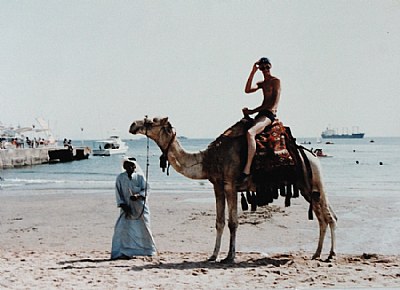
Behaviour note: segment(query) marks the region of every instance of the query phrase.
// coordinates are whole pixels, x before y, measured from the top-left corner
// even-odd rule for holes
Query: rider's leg
[[[255,155],[256,151],[256,141],[255,139],[256,135],[261,133],[267,126],[271,125],[272,122],[268,117],[262,116],[258,118],[257,117],[255,125],[248,130],[247,135],[248,149],[248,153],[247,162],[244,168],[243,172],[245,175],[249,175],[253,159]]]

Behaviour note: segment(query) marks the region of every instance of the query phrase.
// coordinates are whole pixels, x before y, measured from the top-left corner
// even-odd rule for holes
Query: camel
[[[207,149],[197,152],[186,152],[176,137],[176,132],[167,117],[150,119],[146,118],[135,121],[131,124],[129,131],[132,134],[142,134],[153,140],[159,147],[175,170],[186,177],[193,179],[207,179],[212,183],[216,201],[216,237],[214,250],[208,261],[216,261],[220,250],[222,236],[225,225],[225,207],[228,206],[228,226],[230,233],[229,251],[225,259],[221,260],[222,263],[233,263],[235,258],[236,236],[238,225],[238,189],[235,182],[243,167],[243,163],[240,156],[240,151],[243,146],[248,146],[243,142],[245,132],[237,132],[244,129],[234,125],[224,133],[243,136],[243,138],[225,138],[223,142],[212,142]],[[301,160],[302,171],[306,177],[307,161],[312,172],[307,185],[307,178],[303,178],[297,185],[301,190],[301,194],[310,204],[310,214],[312,209],[319,222],[319,239],[317,248],[312,258],[316,260],[320,257],[327,228],[329,224],[331,235],[331,247],[328,260],[335,256],[335,240],[336,216],[329,204],[325,192],[318,158],[309,151],[304,151]],[[246,188],[241,190],[254,190],[251,180]]]

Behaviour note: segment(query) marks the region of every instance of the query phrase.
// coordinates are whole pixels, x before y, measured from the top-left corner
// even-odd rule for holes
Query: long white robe
[[[116,197],[117,205],[126,204],[130,206],[132,212],[132,216],[128,217],[125,216],[125,212],[121,209],[120,214],[115,226],[112,242],[111,259],[116,259],[120,257],[126,256],[130,257],[135,256],[150,256],[156,254],[156,248],[150,227],[150,213],[147,201],[140,200],[136,201],[131,201],[130,196],[135,193],[145,196],[146,181],[142,174],[136,173],[132,173],[132,179],[129,179],[127,172],[120,173],[116,180]]]

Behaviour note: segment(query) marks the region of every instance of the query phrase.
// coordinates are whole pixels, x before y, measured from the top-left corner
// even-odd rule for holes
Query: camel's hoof
[[[320,255],[313,254],[315,255],[312,256],[312,260],[315,260],[320,259]]]
[[[333,259],[336,255],[336,253],[335,252],[331,252],[327,259],[329,261]]]
[[[220,263],[225,264],[233,264],[234,262],[234,258],[230,257],[228,257],[220,261]]]
[[[212,255],[213,256],[209,257],[207,261],[210,262],[215,262],[217,258],[216,256]]]

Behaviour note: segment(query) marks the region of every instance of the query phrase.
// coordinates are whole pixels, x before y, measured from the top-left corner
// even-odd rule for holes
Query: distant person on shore
[[[128,259],[134,256],[154,256],[157,252],[155,244],[150,227],[150,213],[146,199],[146,189],[147,183],[140,168],[138,168],[135,158],[124,157],[123,164],[124,172],[118,175],[116,182],[116,197],[117,205],[120,209],[120,214],[115,226],[112,242],[111,259]]]
[[[31,148],[31,140],[27,137],[26,136],[26,141],[28,148]]]
[[[68,145],[68,149],[72,151],[73,149],[72,142],[69,138],[67,145]]]
[[[261,105],[253,109],[250,109],[246,107],[242,109],[243,114],[247,116],[258,113],[255,117],[254,125],[248,130],[247,134],[248,152],[247,161],[242,173],[237,181],[238,185],[242,184],[247,182],[250,175],[251,165],[256,152],[256,142],[255,138],[257,134],[261,133],[266,127],[272,124],[276,117],[277,110],[280,97],[280,92],[281,88],[279,79],[271,75],[270,70],[272,66],[269,59],[265,57],[263,57],[253,65],[253,66],[245,86],[245,93],[250,94],[262,89],[263,95],[263,101]],[[253,78],[258,69],[263,75],[263,80],[253,85]]]

